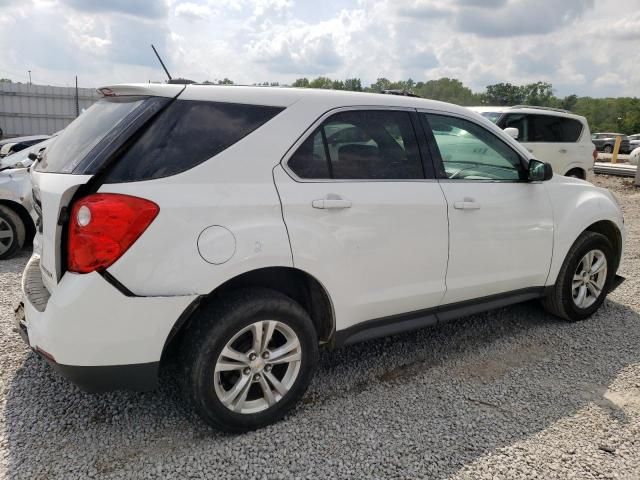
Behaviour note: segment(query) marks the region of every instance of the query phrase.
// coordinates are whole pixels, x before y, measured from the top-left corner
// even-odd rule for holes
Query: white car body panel
[[[50,299],[44,312],[38,312],[29,302],[25,302],[25,311],[31,346],[43,350],[54,357],[57,363],[65,365],[92,366],[134,364],[159,361],[166,340],[176,320],[197,296],[147,297],[132,297],[124,296],[98,274],[94,272],[84,275],[65,273]]]
[[[335,109],[355,107],[413,109],[466,117],[494,133],[526,159],[533,158],[526,148],[489,121],[463,107],[408,97],[299,89],[138,84],[108,87],[118,94],[175,96],[181,92],[180,100],[203,100],[283,106],[286,110],[211,159],[177,175],[145,181],[101,185],[98,191],[134,195],[158,203],[161,212],[135,243],[106,271],[135,296],[126,296],[98,274],[63,273],[59,216],[79,187],[89,181],[92,176],[31,172],[34,188],[43,203],[43,234],[38,236],[43,282],[52,297],[43,313],[36,310],[25,297],[25,309],[32,345],[53,354],[58,362],[73,365],[118,365],[158,361],[171,328],[192,301],[243,273],[267,267],[293,267],[309,274],[325,288],[333,307],[337,331],[370,320],[524,288],[552,285],[570,246],[587,227],[600,220],[612,221],[625,235],[621,213],[610,194],[587,183],[558,177],[543,183],[514,183],[422,180],[412,181],[351,181],[297,182],[281,164],[322,116]],[[232,233],[236,245],[230,258],[219,264],[209,262],[200,254],[198,240],[203,230],[218,225]],[[347,210],[315,210],[310,203],[329,194],[342,195],[353,203]],[[481,210],[462,211],[452,208],[452,202],[471,196],[481,204]],[[214,258],[216,245],[209,245]]]
[[[601,221],[608,221],[613,222],[621,233],[622,246],[624,245],[625,235],[624,220],[620,209],[613,197],[607,190],[595,187],[588,182],[572,178],[555,176],[551,180],[544,183],[550,199],[553,210],[554,232],[554,246],[551,266],[546,284],[553,285],[569,250],[579,235],[589,227],[594,224]]]
[[[331,295],[336,318],[336,329],[340,330],[363,321],[439,306],[444,294],[448,244],[446,202],[437,182],[432,181],[330,182],[296,182],[279,166],[275,171],[275,179],[283,204],[283,212],[289,234],[295,266],[317,278]],[[341,210],[312,208],[312,201],[336,194],[352,202],[352,206]]]
[[[543,183],[479,182],[444,180],[440,182],[448,202],[450,245],[446,283],[447,289],[443,303],[448,304],[505,292],[544,285],[548,275],[552,255],[554,224],[548,194]],[[455,208],[455,202],[474,201],[480,208],[468,210]]]

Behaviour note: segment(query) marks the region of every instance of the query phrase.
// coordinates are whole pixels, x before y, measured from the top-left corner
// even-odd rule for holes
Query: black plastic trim
[[[613,291],[619,287],[626,279],[626,278],[616,274],[612,280],[611,279],[611,284],[608,290],[608,294],[609,293]]]
[[[381,337],[420,329],[434,324],[448,321],[458,318],[534,299],[543,297],[545,293],[545,287],[533,287],[489,296],[467,301],[450,304],[438,307],[385,317],[363,322],[335,333],[335,346],[337,347]]]
[[[135,294],[130,290],[110,273],[105,270],[98,273],[110,284],[124,295],[128,297],[136,297],[139,296]]]
[[[159,362],[136,364],[101,366],[74,366],[58,364],[42,355],[58,373],[69,380],[81,389],[88,392],[94,393],[107,392],[116,390],[147,391],[157,388],[159,384]]]

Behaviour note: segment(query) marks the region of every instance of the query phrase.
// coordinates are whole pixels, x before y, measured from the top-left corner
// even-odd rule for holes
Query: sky
[[[77,74],[80,86],[95,87],[126,82],[162,81],[166,78],[149,45],[156,45],[172,75],[200,81],[230,78],[236,83],[249,84],[266,81],[287,84],[301,77],[360,78],[366,86],[381,77],[422,81],[444,77],[457,78],[475,91],[482,91],[489,84],[504,82],[520,84],[538,81],[551,81],[558,96],[572,94],[596,96],[640,96],[640,0],[164,0],[0,0],[0,76],[26,83],[30,69],[34,84],[72,85]]]

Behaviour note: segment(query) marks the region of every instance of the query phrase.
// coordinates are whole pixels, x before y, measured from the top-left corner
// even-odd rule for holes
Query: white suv
[[[569,111],[545,107],[525,106],[513,107],[470,107],[475,111],[497,124],[502,129],[522,143],[535,158],[551,164],[555,173],[582,179],[586,179],[588,172],[592,172],[594,164],[597,158],[597,150],[591,139],[590,129],[585,117],[573,114]]]
[[[549,310],[567,321],[589,317],[621,279],[616,276],[624,239],[623,217],[613,195],[584,181],[553,176],[549,165],[532,159],[529,152],[495,125],[468,109],[438,102],[400,96],[282,88],[157,85],[142,84],[100,89],[104,96],[61,134],[32,169],[34,197],[41,219],[33,253],[23,276],[24,304],[16,309],[18,328],[29,345],[61,373],[86,390],[145,389],[156,387],[160,365],[171,351],[179,352],[186,394],[205,421],[230,432],[254,429],[279,419],[304,394],[317,362],[319,347],[332,348],[526,300],[541,299]]]

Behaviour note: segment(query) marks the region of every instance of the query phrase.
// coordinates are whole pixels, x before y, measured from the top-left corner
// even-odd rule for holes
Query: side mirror
[[[33,161],[36,161],[38,159],[38,155],[34,152],[30,152],[28,155],[28,158]]]
[[[552,167],[549,163],[538,161],[540,160],[530,159],[528,166],[528,180],[533,182],[534,181],[543,181],[550,180],[553,176],[553,172]]]
[[[519,135],[519,129],[514,127],[508,127],[504,129],[504,132],[511,137],[517,140]]]

